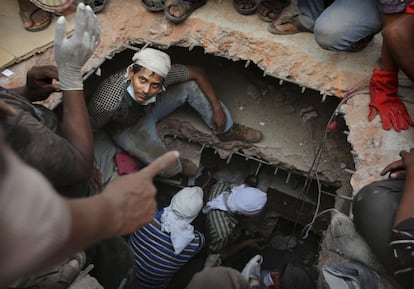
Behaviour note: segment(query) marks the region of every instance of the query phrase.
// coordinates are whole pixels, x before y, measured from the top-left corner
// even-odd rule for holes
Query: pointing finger
[[[149,178],[153,178],[154,177],[165,170],[170,166],[172,165],[178,160],[179,156],[179,152],[177,151],[170,151],[159,157],[153,162],[143,169],[141,171],[142,174],[146,174]]]

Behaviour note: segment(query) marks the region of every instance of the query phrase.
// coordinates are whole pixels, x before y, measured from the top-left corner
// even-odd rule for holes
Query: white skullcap
[[[177,216],[182,219],[189,223],[190,223],[196,218],[200,211],[203,205],[203,190],[199,187],[187,187],[177,192],[171,200],[170,207]]]
[[[191,242],[195,238],[194,228],[190,223],[196,218],[203,205],[203,190],[199,187],[186,187],[178,192],[172,199],[170,205],[164,209],[161,219],[161,230],[170,234],[171,241],[176,255],[180,254]]]
[[[232,189],[227,201],[227,206],[231,212],[249,216],[249,215],[253,215],[258,214],[262,210],[265,205],[267,201],[267,194],[259,189],[251,187],[247,187],[244,185],[239,185]]]
[[[156,49],[150,48],[145,48],[135,53],[132,59],[134,63],[151,70],[165,79],[171,67],[171,63],[170,56],[164,52]]]

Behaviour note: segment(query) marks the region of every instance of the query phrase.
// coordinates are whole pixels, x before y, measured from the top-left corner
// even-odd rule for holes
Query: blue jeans
[[[136,124],[125,129],[119,130],[111,135],[116,144],[129,153],[147,164],[151,162],[167,151],[166,147],[160,138],[157,131],[156,125],[159,121],[172,113],[178,108],[187,103],[198,112],[205,123],[212,129],[214,129],[214,125],[212,121],[213,111],[210,103],[195,81],[189,81],[170,86],[166,91],[159,94],[156,101],[144,117],[139,120]],[[225,105],[221,103],[224,112],[226,116],[226,123],[224,128],[224,132],[228,131],[233,125],[233,121],[229,112]],[[167,175],[173,175],[181,172],[181,164],[179,161],[175,167],[164,173]]]
[[[298,0],[298,7],[300,12],[299,19],[306,28],[313,31],[316,42],[324,49],[336,51],[346,51],[353,47],[357,42],[380,31],[382,27],[382,20],[380,11],[378,7],[378,0],[336,0],[330,6],[325,9],[324,4],[324,0]]]

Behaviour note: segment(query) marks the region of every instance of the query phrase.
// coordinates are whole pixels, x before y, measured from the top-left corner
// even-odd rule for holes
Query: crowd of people
[[[99,44],[100,30],[95,14],[103,9],[105,1],[74,1],[18,0],[24,28],[29,31],[40,31],[50,24],[52,12],[66,15],[76,10],[76,26],[72,37],[67,38],[64,15],[57,19],[54,46],[56,66],[36,66],[28,71],[26,86],[0,89],[0,198],[1,202],[0,233],[7,237],[0,245],[0,286],[16,288],[90,288],[167,288],[177,272],[200,253],[208,256],[204,269],[193,277],[187,288],[242,288],[312,288],[304,271],[287,266],[280,272],[263,276],[260,267],[264,257],[258,255],[252,258],[241,272],[231,268],[219,266],[221,262],[245,246],[256,244],[257,240],[240,241],[241,229],[239,224],[251,216],[260,216],[266,206],[267,195],[259,189],[240,184],[218,182],[208,189],[195,186],[184,188],[175,194],[167,207],[157,208],[153,178],[158,175],[169,177],[179,174],[194,176],[199,169],[176,151],[168,152],[157,132],[156,123],[186,103],[196,111],[220,141],[260,142],[263,137],[261,132],[234,122],[225,104],[220,101],[205,71],[200,67],[177,64],[171,65],[170,55],[160,50],[147,47],[136,52],[129,66],[105,79],[95,91],[90,101],[85,100],[81,70]],[[384,130],[405,130],[414,124],[398,94],[398,71],[402,71],[414,82],[414,55],[409,48],[414,42],[414,37],[410,32],[414,24],[414,1],[324,1],[320,0],[298,1],[299,15],[280,18],[281,11],[290,4],[290,0],[262,0],[257,6],[254,0],[233,0],[234,7],[240,14],[249,15],[257,12],[263,21],[269,22],[268,30],[274,34],[314,33],[315,40],[323,49],[353,52],[363,49],[378,32],[382,31],[383,37],[380,66],[372,71],[368,121],[380,116]],[[352,213],[355,228],[397,287],[410,288],[414,280],[414,222],[414,150],[400,152],[401,159],[388,165],[380,174],[389,178],[366,186],[354,197]],[[164,11],[166,17],[174,23],[181,23],[196,9],[204,5],[206,0],[165,2],[161,0],[142,0],[142,5],[149,11]],[[346,262],[325,267],[326,285],[336,289],[339,279],[355,273],[372,287],[377,273],[369,273],[360,263]],[[117,155],[122,150],[143,163],[144,168],[123,176],[114,176]],[[60,111],[52,111],[34,102],[46,99],[51,92],[63,91],[63,103]],[[204,215],[206,232],[196,229],[192,221]],[[301,284],[289,285],[282,279],[291,271],[289,280],[307,280]]]

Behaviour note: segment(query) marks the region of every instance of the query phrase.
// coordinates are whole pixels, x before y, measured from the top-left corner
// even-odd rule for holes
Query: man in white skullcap
[[[242,230],[240,223],[240,216],[254,216],[259,214],[265,206],[267,201],[267,194],[256,188],[243,185],[234,186],[220,181],[212,186],[209,193],[208,201],[203,209],[203,213],[206,214],[206,220],[208,239],[208,248],[210,255],[208,259],[218,258],[225,250],[227,256],[244,247],[254,243],[254,239],[245,241],[231,249],[228,247],[235,243],[240,238]],[[222,259],[227,258],[222,256]],[[218,260],[214,260],[216,263]]]
[[[168,54],[159,50],[150,48],[143,48],[132,57],[133,62],[127,69],[127,73],[121,72],[114,74],[104,81],[97,90],[88,106],[92,127],[96,130],[104,127],[114,142],[123,149],[146,164],[166,151],[165,145],[159,137],[156,128],[156,123],[186,103],[196,110],[207,125],[214,130],[220,140],[225,141],[232,141],[236,140],[248,143],[254,143],[262,140],[262,132],[234,123],[228,110],[224,104],[219,101],[205,71],[198,67],[177,64],[172,65]],[[183,170],[181,163],[177,163],[176,167],[167,172],[166,175],[175,175]],[[103,178],[105,183],[105,172]]]
[[[168,288],[172,278],[179,269],[196,255],[204,247],[205,241],[204,235],[194,229],[191,223],[198,215],[203,205],[203,193],[201,187],[187,187],[174,194],[169,206],[156,213],[152,222],[130,235],[129,242],[135,256],[135,272],[138,279],[139,289],[143,288],[160,289]]]

